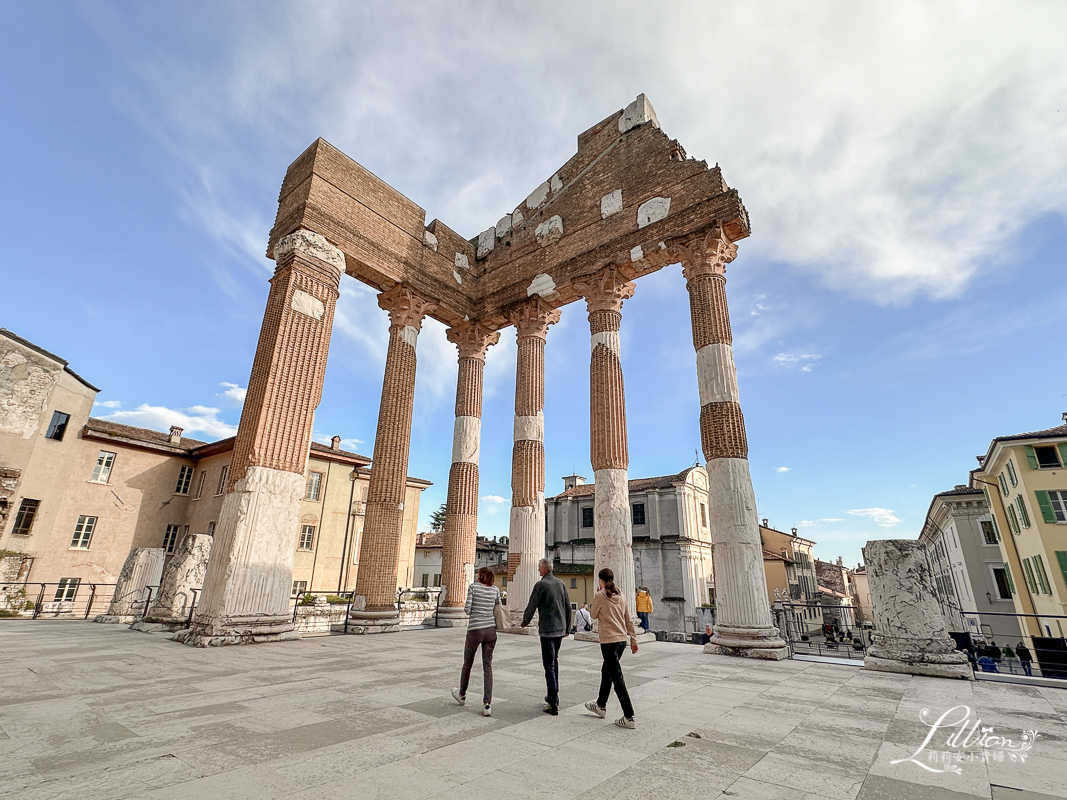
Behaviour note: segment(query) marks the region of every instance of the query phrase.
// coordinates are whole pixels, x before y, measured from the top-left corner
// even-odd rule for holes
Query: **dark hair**
[[[495,577],[491,568],[487,567],[483,567],[478,570],[477,577],[478,582],[485,585],[490,586],[494,584]]]
[[[599,571],[598,575],[599,579],[603,580],[605,584],[605,594],[609,597],[616,595],[621,594],[620,590],[615,586],[613,570],[605,567]]]

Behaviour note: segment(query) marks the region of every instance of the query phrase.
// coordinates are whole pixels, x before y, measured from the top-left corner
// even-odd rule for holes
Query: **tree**
[[[438,534],[444,530],[446,515],[446,504],[443,503],[438,510],[431,515],[430,522],[430,530]]]

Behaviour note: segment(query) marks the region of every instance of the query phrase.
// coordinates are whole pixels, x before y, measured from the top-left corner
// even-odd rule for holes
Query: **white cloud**
[[[782,352],[774,356],[773,360],[777,363],[791,367],[799,367],[800,371],[811,372],[816,363],[822,356],[818,354],[793,354]]]
[[[243,406],[246,397],[247,389],[233,383],[223,382],[220,385],[226,389],[221,394],[221,396],[239,406]]]
[[[892,510],[881,508],[868,508],[866,509],[855,509],[848,511],[849,514],[866,518],[872,521],[876,524],[882,527],[889,527],[895,525],[901,521]]]
[[[834,522],[841,522],[846,521],[842,518],[823,518],[818,521],[821,522],[825,522],[829,523]]]
[[[101,401],[97,400],[99,401],[95,401],[94,406],[98,406],[104,408],[113,409],[120,408],[122,404],[121,401],[115,400],[105,401]]]
[[[218,419],[219,409],[199,405],[181,409],[171,409],[166,407],[142,404],[135,409],[128,411],[119,411],[100,418],[109,421],[166,432],[173,426],[181,427],[186,437],[199,432],[213,439],[220,439],[235,435],[238,427]]]
[[[791,468],[783,466],[778,468],[777,467],[776,472],[781,473],[789,472]]]
[[[493,504],[500,504],[509,502],[509,499],[496,495],[488,495],[480,497],[480,499],[485,502]]]

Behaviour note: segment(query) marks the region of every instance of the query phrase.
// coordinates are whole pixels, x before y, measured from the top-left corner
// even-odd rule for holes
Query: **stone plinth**
[[[442,606],[438,609],[436,615],[431,615],[427,616],[423,623],[425,627],[467,627],[469,619],[462,605],[458,607]]]
[[[93,622],[104,623],[130,623],[141,617],[147,597],[147,586],[159,585],[166,552],[161,548],[134,548],[125,561],[116,583],[115,589],[107,613],[95,617]]]
[[[863,549],[876,627],[873,636],[873,643],[864,662],[864,667],[871,670],[955,678],[974,679],[966,654],[956,649],[937,601],[932,573],[923,544],[916,540],[881,540],[868,542]]]
[[[401,621],[400,614],[395,609],[390,611],[352,611],[349,616],[347,626],[347,634],[364,635],[397,632],[401,631]]]
[[[165,568],[160,586],[144,618],[132,624],[131,629],[144,632],[175,631],[183,628],[188,624],[195,597],[195,591],[202,588],[212,545],[213,537],[206,534],[191,534],[183,538],[172,558]]]

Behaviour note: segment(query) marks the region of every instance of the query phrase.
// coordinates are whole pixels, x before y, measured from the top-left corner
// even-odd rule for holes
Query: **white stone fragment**
[[[142,615],[148,595],[146,586],[158,587],[164,566],[165,552],[162,548],[134,548],[130,552],[125,561],[115,584],[114,591],[107,613],[96,616],[93,621],[104,623],[130,623]]]
[[[512,223],[512,214],[507,214],[499,220],[496,226],[496,234],[497,238],[501,238],[511,231]]]
[[[452,274],[455,280],[458,284],[462,285],[462,280],[461,276],[457,270],[453,270]]]
[[[622,189],[617,189],[601,198],[601,209],[602,219],[606,218],[622,210],[623,206],[622,193]]]
[[[457,416],[455,420],[452,459],[452,463],[470,463],[475,465],[479,464],[481,418],[470,416]]]
[[[483,258],[495,248],[495,228],[491,227],[483,232],[478,237],[476,257]]]
[[[591,352],[601,345],[607,348],[618,357],[620,356],[620,340],[618,331],[603,331],[591,335]]]
[[[321,235],[305,229],[301,229],[280,239],[275,245],[274,256],[276,261],[285,255],[294,250],[306,255],[312,256],[335,267],[340,272],[345,272],[345,258],[343,252],[332,245]]]
[[[540,295],[538,296],[546,297],[556,293],[556,287],[551,276],[545,273],[541,273],[536,276],[528,287],[527,292],[527,296]]]
[[[429,247],[435,252],[438,250],[439,243],[437,237],[432,233],[428,231],[424,231],[424,244]]]
[[[540,206],[547,198],[549,190],[549,182],[547,181],[537,187],[526,199],[525,204],[529,210],[534,210]]]
[[[520,208],[516,208],[512,213],[512,227],[514,228],[521,224],[526,220]]]
[[[525,416],[521,415],[516,415],[514,421],[514,441],[544,441],[544,419],[543,412],[540,412],[536,415]]]
[[[297,312],[320,321],[324,313],[324,307],[323,303],[309,294],[301,290],[297,289],[294,293],[291,302],[292,309]]]
[[[668,215],[670,206],[670,198],[654,197],[639,206],[637,213],[637,222],[639,229],[663,219]]]
[[[563,184],[560,178],[558,172],[551,177],[550,182],[550,187],[552,192],[554,193],[559,191],[563,188]]]
[[[640,260],[644,258],[643,248],[639,245],[631,249],[630,253],[631,261],[635,262]]]
[[[412,326],[404,326],[400,332],[401,339],[413,349],[417,348],[417,338],[420,330]]]
[[[635,599],[636,583],[632,545],[631,515],[628,488],[627,470],[606,468],[594,471],[595,488],[594,507],[595,561],[597,565],[611,568],[615,576],[615,582],[627,602],[630,618],[636,618]]]
[[[535,237],[540,245],[543,247],[558,241],[563,235],[563,224],[562,219],[559,215],[555,215],[538,225],[535,231]]]
[[[712,343],[697,351],[697,374],[700,403],[702,407],[709,403],[722,402],[739,402],[739,396],[736,369],[731,345],[723,343]]]
[[[540,576],[537,569],[538,560],[545,556],[545,517],[543,493],[537,499],[533,507],[528,506],[512,507],[510,513],[509,536],[509,563],[511,554],[519,556],[513,579],[509,579],[508,596],[528,598]],[[519,625],[525,606],[520,602],[508,610],[514,625]]]
[[[463,269],[469,269],[469,260],[467,255],[457,252],[455,255],[455,267]]]
[[[623,133],[646,122],[652,122],[658,129],[660,125],[655,112],[647,98],[644,94],[639,94],[635,100],[624,109],[618,123],[619,132]]]
[[[202,588],[213,541],[213,537],[206,534],[187,534],[177,547],[173,557],[165,569],[160,586],[145,617],[147,623],[166,623],[185,622],[195,597],[194,589],[198,591]]]

